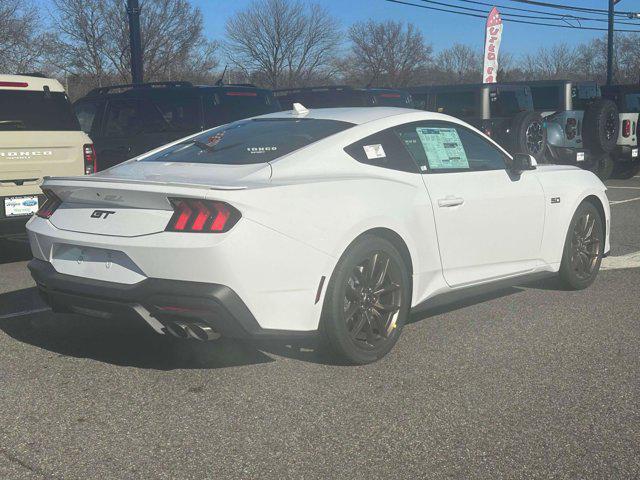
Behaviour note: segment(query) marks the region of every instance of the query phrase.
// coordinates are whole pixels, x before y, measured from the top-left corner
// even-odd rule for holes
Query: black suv
[[[546,142],[546,131],[540,114],[534,112],[531,92],[527,86],[506,84],[461,84],[459,85],[441,85],[414,87],[407,89],[412,96],[416,108],[445,114],[460,118],[487,134],[511,153],[526,153],[534,156],[539,162],[543,161]]]
[[[73,105],[82,128],[92,139],[96,149],[98,170],[103,170],[150,150],[191,134],[244,118],[280,111],[280,105],[269,90],[260,89],[248,84],[236,85],[195,86],[188,82],[155,82],[138,85],[119,85],[94,89]]]
[[[358,89],[347,86],[321,86],[319,87],[310,87],[275,90],[274,94],[284,110],[291,110],[294,103],[299,103],[308,108],[368,107],[384,106],[389,107],[414,108],[411,97],[407,92],[395,89],[373,88]]]

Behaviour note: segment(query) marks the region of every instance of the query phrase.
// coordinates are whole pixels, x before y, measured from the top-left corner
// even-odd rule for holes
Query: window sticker
[[[416,131],[424,149],[427,157],[429,168],[434,170],[443,169],[468,169],[469,167],[467,156],[457,131],[455,128],[422,128],[418,127]]]
[[[370,160],[382,158],[386,158],[385,152],[381,144],[377,144],[373,145],[368,145],[362,146],[368,159]]]

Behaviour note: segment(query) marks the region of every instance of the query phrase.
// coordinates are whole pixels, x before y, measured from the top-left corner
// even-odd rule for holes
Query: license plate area
[[[35,195],[31,196],[24,196],[4,197],[4,207],[5,217],[13,217],[30,216],[38,212],[39,204],[38,196]]]
[[[124,252],[93,247],[64,244],[57,244],[53,246],[51,262],[54,268],[60,273],[102,281],[125,284],[135,284],[147,278],[144,273]]]

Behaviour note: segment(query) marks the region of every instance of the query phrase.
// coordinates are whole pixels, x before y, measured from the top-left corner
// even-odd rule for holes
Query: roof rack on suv
[[[40,72],[28,72],[26,73],[20,72],[15,75],[22,76],[24,76],[40,78],[49,78],[44,73]]]
[[[95,96],[104,95],[113,90],[122,90],[136,88],[143,88],[166,87],[170,88],[181,87],[193,87],[192,82],[182,81],[160,81],[158,82],[150,82],[139,84],[122,84],[96,88],[90,91],[86,96]]]
[[[218,86],[225,87],[243,87],[254,88],[258,88],[255,84],[249,83],[229,83],[225,84],[222,84]]]

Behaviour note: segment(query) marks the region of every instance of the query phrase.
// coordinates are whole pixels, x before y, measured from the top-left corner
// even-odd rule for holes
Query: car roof
[[[15,75],[0,74],[0,89],[3,90],[28,91],[43,91],[44,87],[48,87],[51,92],[64,92],[64,89],[60,82],[54,79],[39,77],[41,76]]]
[[[309,109],[307,113],[300,114],[292,110],[284,111],[263,115],[255,118],[261,119],[274,118],[288,118],[311,119],[342,121],[358,125],[378,120],[389,117],[414,114],[418,113],[423,114],[425,120],[429,119],[440,120],[450,117],[433,112],[428,112],[421,110],[393,107],[345,107],[343,108],[327,108]]]

